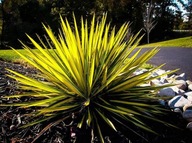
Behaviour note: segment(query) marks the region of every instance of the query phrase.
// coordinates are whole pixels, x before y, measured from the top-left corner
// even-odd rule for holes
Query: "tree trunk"
[[[147,31],[147,42],[149,45],[150,40],[149,42],[149,31]]]

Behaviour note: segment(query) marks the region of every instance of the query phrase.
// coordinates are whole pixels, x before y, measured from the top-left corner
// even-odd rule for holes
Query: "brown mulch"
[[[24,128],[26,129],[20,128],[19,129],[20,126],[27,123],[30,118],[30,117],[24,115],[31,112],[33,110],[31,109],[23,109],[16,107],[4,107],[0,106],[0,143],[29,143],[33,141],[38,134],[44,127],[43,125],[39,124],[32,127]],[[7,74],[11,74],[5,69],[7,68],[12,70],[17,71],[23,74],[29,75],[33,75],[37,73],[37,70],[24,64],[17,63],[13,63],[0,60],[0,104],[10,103],[17,102],[22,102],[30,99],[12,99],[2,98],[3,96],[8,95],[18,94],[22,92],[17,89],[17,82],[14,80],[8,77]],[[60,124],[52,128],[44,134],[42,136],[37,142],[46,143],[64,143],[64,139],[65,143],[70,142],[71,142],[71,140],[68,136],[70,135],[69,126],[68,128],[61,122]]]
[[[30,121],[30,117],[24,115],[33,111],[35,109],[23,109],[16,107],[4,107],[0,106],[0,143],[31,143],[37,136],[41,131],[49,122],[42,124],[38,124],[31,127],[24,128],[20,128],[20,126],[25,124]],[[174,129],[161,126],[157,124],[152,125],[158,130],[160,134],[159,136],[155,135],[147,134],[143,133],[142,135],[149,140],[149,143],[191,143],[192,139],[191,132],[185,129],[186,123],[178,114],[173,113],[167,116],[166,115],[166,120],[177,126],[181,128],[181,130]],[[11,74],[5,68],[11,69],[30,76],[36,74],[38,71],[35,69],[24,64],[17,63],[13,63],[0,60],[0,104],[17,102],[21,102],[31,100],[29,99],[15,99],[1,98],[6,95],[10,95],[17,94],[23,92],[17,89],[17,82],[11,78],[7,77],[7,74]],[[35,143],[70,143],[74,142],[85,143],[90,143],[86,139],[87,135],[87,131],[80,131],[72,126],[65,123],[61,122],[57,125],[53,126],[48,130],[38,139],[37,139]],[[131,135],[128,132],[123,134],[118,132],[117,137],[111,136],[105,136],[106,143],[130,143],[129,141],[124,135],[130,136],[132,142],[131,143],[144,143],[144,140],[140,139],[136,136],[137,139]],[[75,138],[71,136],[72,134],[72,128],[76,134]],[[110,130],[105,129],[107,134]],[[95,139],[95,143],[100,142]]]

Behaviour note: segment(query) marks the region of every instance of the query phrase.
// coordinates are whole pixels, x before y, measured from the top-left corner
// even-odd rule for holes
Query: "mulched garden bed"
[[[147,143],[146,138],[149,143],[192,143],[192,132],[186,129],[187,122],[182,119],[181,115],[171,112],[168,114],[163,116],[159,116],[159,119],[161,119],[179,127],[181,129],[169,128],[166,126],[160,124],[154,123],[150,123],[154,130],[160,134],[158,135],[151,134],[140,130],[136,127],[132,127],[146,139],[142,139],[128,130],[123,127],[122,128],[124,132],[120,132],[116,133],[113,132],[105,126],[102,130],[104,131],[105,135],[105,139],[106,143]],[[40,124],[30,127],[23,129],[24,128],[19,128],[21,124],[24,124],[30,121],[30,117],[24,115],[34,110],[33,108],[29,109],[23,109],[16,107],[0,107],[0,143],[31,143],[37,136],[45,126],[49,124],[48,122],[44,124]],[[36,143],[73,143],[71,142],[80,143],[90,143],[90,129],[82,129],[82,130],[75,128],[75,119],[71,118],[68,123],[62,122],[52,127],[44,133],[41,137],[36,140]],[[17,82],[5,75],[9,73],[4,68],[8,68],[30,76],[32,76],[38,72],[38,71],[24,64],[16,63],[12,63],[0,60],[0,86],[2,89],[0,87],[0,104],[5,103],[22,102],[32,100],[27,98],[21,99],[6,99],[1,97],[8,95],[18,94],[22,92],[17,89]],[[99,143],[99,141],[96,137],[94,143]]]

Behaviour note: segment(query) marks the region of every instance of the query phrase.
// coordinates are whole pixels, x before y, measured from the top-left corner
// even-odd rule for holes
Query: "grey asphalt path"
[[[186,73],[188,79],[192,80],[192,48],[161,48],[159,52],[149,61],[150,64],[157,65],[157,66],[162,64],[165,63],[167,64],[161,68],[167,70],[181,69],[177,72],[176,72],[177,74]],[[142,53],[143,52],[150,49],[148,48],[144,49],[142,49]]]

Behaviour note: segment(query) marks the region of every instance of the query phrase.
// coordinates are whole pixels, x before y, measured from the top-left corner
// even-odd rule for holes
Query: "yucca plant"
[[[54,33],[49,26],[43,26],[47,34],[45,42],[39,36],[39,41],[34,41],[31,37],[27,35],[33,45],[33,49],[21,42],[28,54],[24,55],[15,50],[23,59],[40,71],[36,77],[30,77],[8,69],[13,74],[9,76],[19,82],[19,88],[26,92],[20,95],[7,96],[10,98],[32,97],[34,99],[27,102],[9,104],[9,106],[18,106],[22,108],[36,108],[30,115],[34,120],[22,127],[31,126],[46,121],[52,121],[49,127],[54,124],[69,119],[73,113],[78,119],[77,127],[89,126],[95,134],[99,136],[102,143],[104,142],[103,133],[101,129],[102,126],[101,121],[116,131],[118,131],[118,125],[134,125],[151,132],[155,132],[143,122],[140,117],[164,123],[156,118],[154,114],[161,114],[163,109],[156,105],[152,105],[148,103],[154,96],[157,90],[163,87],[140,86],[150,81],[155,78],[160,78],[150,76],[152,72],[161,67],[155,67],[139,75],[133,73],[140,68],[158,52],[158,49],[154,48],[140,55],[141,48],[133,53],[142,37],[138,37],[139,33],[125,41],[129,26],[128,23],[123,24],[118,31],[105,22],[107,17],[105,13],[100,21],[96,21],[95,15],[93,17],[90,26],[87,20],[81,19],[81,24],[79,29],[74,15],[73,27],[69,24],[68,20],[61,17],[61,27],[59,35],[55,37]],[[54,123],[52,119],[58,119]],[[44,80],[40,80],[42,76]],[[34,46],[37,50],[34,51]]]

